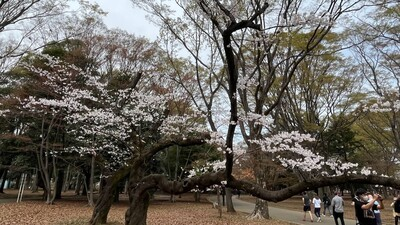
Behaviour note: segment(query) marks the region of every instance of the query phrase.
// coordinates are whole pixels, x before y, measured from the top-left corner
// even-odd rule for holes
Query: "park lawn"
[[[276,220],[248,220],[245,213],[228,214],[227,212],[223,212],[221,219],[219,216],[218,210],[212,207],[211,203],[204,199],[199,203],[194,203],[192,195],[186,195],[181,198],[177,198],[177,202],[172,203],[167,200],[153,200],[149,208],[147,224],[150,225],[209,225],[240,225],[244,224],[251,225],[290,225],[290,223]],[[26,200],[19,203],[12,202],[8,203],[0,204],[0,220],[2,225],[9,225],[13,224],[22,225],[79,225],[87,224],[91,216],[92,208],[87,205],[87,201],[83,197],[65,196],[62,200],[58,200],[54,205],[48,205],[40,200]],[[124,225],[124,214],[128,206],[127,202],[123,196],[121,202],[114,204],[109,214],[108,224],[115,225]],[[6,198],[3,193],[0,198]]]

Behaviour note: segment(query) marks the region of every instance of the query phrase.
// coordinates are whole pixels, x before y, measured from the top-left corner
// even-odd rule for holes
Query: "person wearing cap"
[[[366,190],[362,188],[358,188],[356,192],[356,197],[355,195],[354,201],[355,213],[357,218],[360,225],[376,225],[377,223],[375,215],[373,211],[376,210],[380,209],[384,209],[383,201],[381,196],[377,194],[373,194],[372,199],[371,201],[368,197],[368,194]],[[379,204],[375,204],[375,201],[379,202],[377,203]]]

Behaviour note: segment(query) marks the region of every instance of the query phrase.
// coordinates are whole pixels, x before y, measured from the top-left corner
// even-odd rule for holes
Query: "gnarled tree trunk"
[[[151,195],[149,191],[155,186],[152,184],[144,182],[140,182],[143,177],[144,177],[144,173],[141,167],[133,167],[131,172],[129,184],[129,199],[130,205],[125,215],[125,225],[146,225],[147,213]]]
[[[107,217],[112,204],[115,192],[116,185],[113,185],[113,183],[110,178],[110,181],[106,181],[106,183],[100,193],[99,196],[98,201],[97,199],[90,223],[91,225],[104,224],[107,222]]]
[[[122,168],[116,172],[111,176],[107,177],[104,181],[98,198],[95,205],[90,223],[91,225],[104,224],[107,222],[107,217],[114,199],[114,194],[117,193],[116,190],[118,183],[119,182],[125,178],[129,172],[129,168]]]
[[[125,224],[128,225],[146,225],[147,215],[152,190],[147,187],[142,187],[138,186],[135,190],[131,191],[134,193],[130,193],[130,197],[131,201],[130,202],[130,206],[126,213],[125,218]]]
[[[268,202],[265,200],[258,198],[257,199],[255,205],[255,207],[253,211],[249,216],[249,218],[254,219],[269,219],[269,215]]]

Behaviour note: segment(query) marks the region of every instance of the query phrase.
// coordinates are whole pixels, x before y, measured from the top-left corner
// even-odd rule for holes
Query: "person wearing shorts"
[[[311,201],[309,197],[306,192],[303,192],[302,200],[303,202],[303,208],[304,214],[303,221],[306,221],[306,217],[307,213],[307,211],[310,216],[310,218],[311,222],[313,222],[313,218],[311,210]]]

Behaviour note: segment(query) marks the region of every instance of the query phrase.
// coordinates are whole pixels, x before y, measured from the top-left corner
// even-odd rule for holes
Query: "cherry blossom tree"
[[[322,157],[313,150],[314,137],[309,134],[299,132],[294,129],[273,131],[272,114],[277,107],[282,105],[282,99],[302,63],[317,51],[343,15],[365,7],[364,1],[332,1],[313,6],[302,1],[284,1],[281,6],[276,2],[206,1],[176,1],[185,17],[169,17],[174,15],[166,5],[159,5],[153,1],[134,1],[144,7],[163,23],[164,44],[169,47],[163,52],[153,49],[139,53],[116,43],[110,46],[109,41],[120,37],[117,31],[109,36],[96,36],[95,42],[87,50],[96,60],[95,66],[81,68],[61,60],[44,55],[40,56],[44,65],[25,64],[26,69],[40,81],[36,95],[8,96],[3,99],[12,102],[25,117],[43,118],[42,123],[34,122],[42,134],[37,136],[38,155],[42,157],[42,166],[46,172],[50,161],[63,151],[70,151],[92,155],[104,169],[104,186],[94,209],[91,224],[105,223],[117,182],[129,175],[129,208],[126,214],[126,224],[146,224],[146,216],[151,193],[157,189],[174,194],[184,193],[194,188],[203,188],[223,182],[227,187],[243,190],[261,199],[252,216],[265,216],[264,207],[267,201],[280,201],[309,189],[352,182],[400,187],[399,181],[353,163],[343,162]],[[171,181],[165,175],[147,173],[155,154],[171,146],[202,145],[206,143],[215,146],[225,155],[224,166],[212,172],[190,177],[181,181]],[[244,150],[254,158],[262,154],[268,156],[283,167],[303,175],[297,184],[275,191],[266,190],[264,175],[255,168],[256,182],[239,179],[234,176],[235,158]],[[175,58],[176,43],[181,43],[193,58],[193,62]],[[65,133],[75,142],[61,147],[54,141],[58,130]],[[193,107],[179,115],[174,114],[172,105],[187,104]],[[241,132],[240,139],[246,143],[246,148],[236,145],[237,125]],[[144,64],[144,52],[153,59],[154,64]],[[1,115],[11,115],[5,107]],[[129,37],[120,42],[132,44]],[[313,13],[298,13],[306,9]],[[137,44],[145,50],[147,45]],[[295,40],[295,36],[304,38]],[[50,181],[45,177],[48,186]]]
[[[363,175],[351,177],[347,174],[352,170],[347,164],[324,159],[329,172],[319,173],[335,175],[336,179],[329,180],[334,182],[328,182],[326,177],[305,176],[299,184],[276,192],[267,192],[262,184],[269,181],[262,181],[257,185],[235,179],[232,175],[234,149],[233,145],[236,125],[240,126],[243,138],[248,142],[249,151],[259,153],[263,142],[276,134],[270,133],[270,127],[265,127],[257,118],[270,115],[277,106],[283,107],[282,99],[300,64],[314,54],[318,54],[315,50],[320,49],[328,36],[332,32],[343,22],[342,18],[373,4],[365,1],[329,1],[318,4],[302,1],[285,1],[280,4],[276,2],[258,1],[245,2],[235,1],[176,1],[177,10],[169,5],[162,5],[149,1],[132,1],[156,17],[152,18],[157,24],[161,24],[168,46],[176,47],[172,43],[178,43],[192,56],[196,71],[193,76],[199,85],[197,94],[189,93],[200,111],[209,116],[208,121],[216,116],[213,103],[219,97],[226,100],[225,106],[230,111],[222,116],[228,121],[222,131],[226,136],[223,148],[226,158],[227,187],[241,188],[266,200],[277,201],[282,197],[296,194],[308,189],[342,183],[346,180],[362,180],[367,183],[379,181],[375,176],[364,180]],[[297,150],[290,154],[296,159],[281,161],[285,164],[293,163],[310,154],[316,154],[311,151]],[[258,209],[267,209],[261,204],[254,210],[254,216],[267,215]],[[319,163],[321,158],[316,157],[306,162]],[[185,85],[187,91],[194,91],[193,86]],[[213,80],[213,85],[206,86],[208,78]],[[216,128],[214,121],[210,121],[210,128]],[[227,96],[220,93],[224,88]],[[170,52],[174,54],[174,49],[170,48]],[[305,154],[299,156],[299,151]],[[272,193],[280,197],[273,197]],[[181,78],[178,82],[183,83]]]

